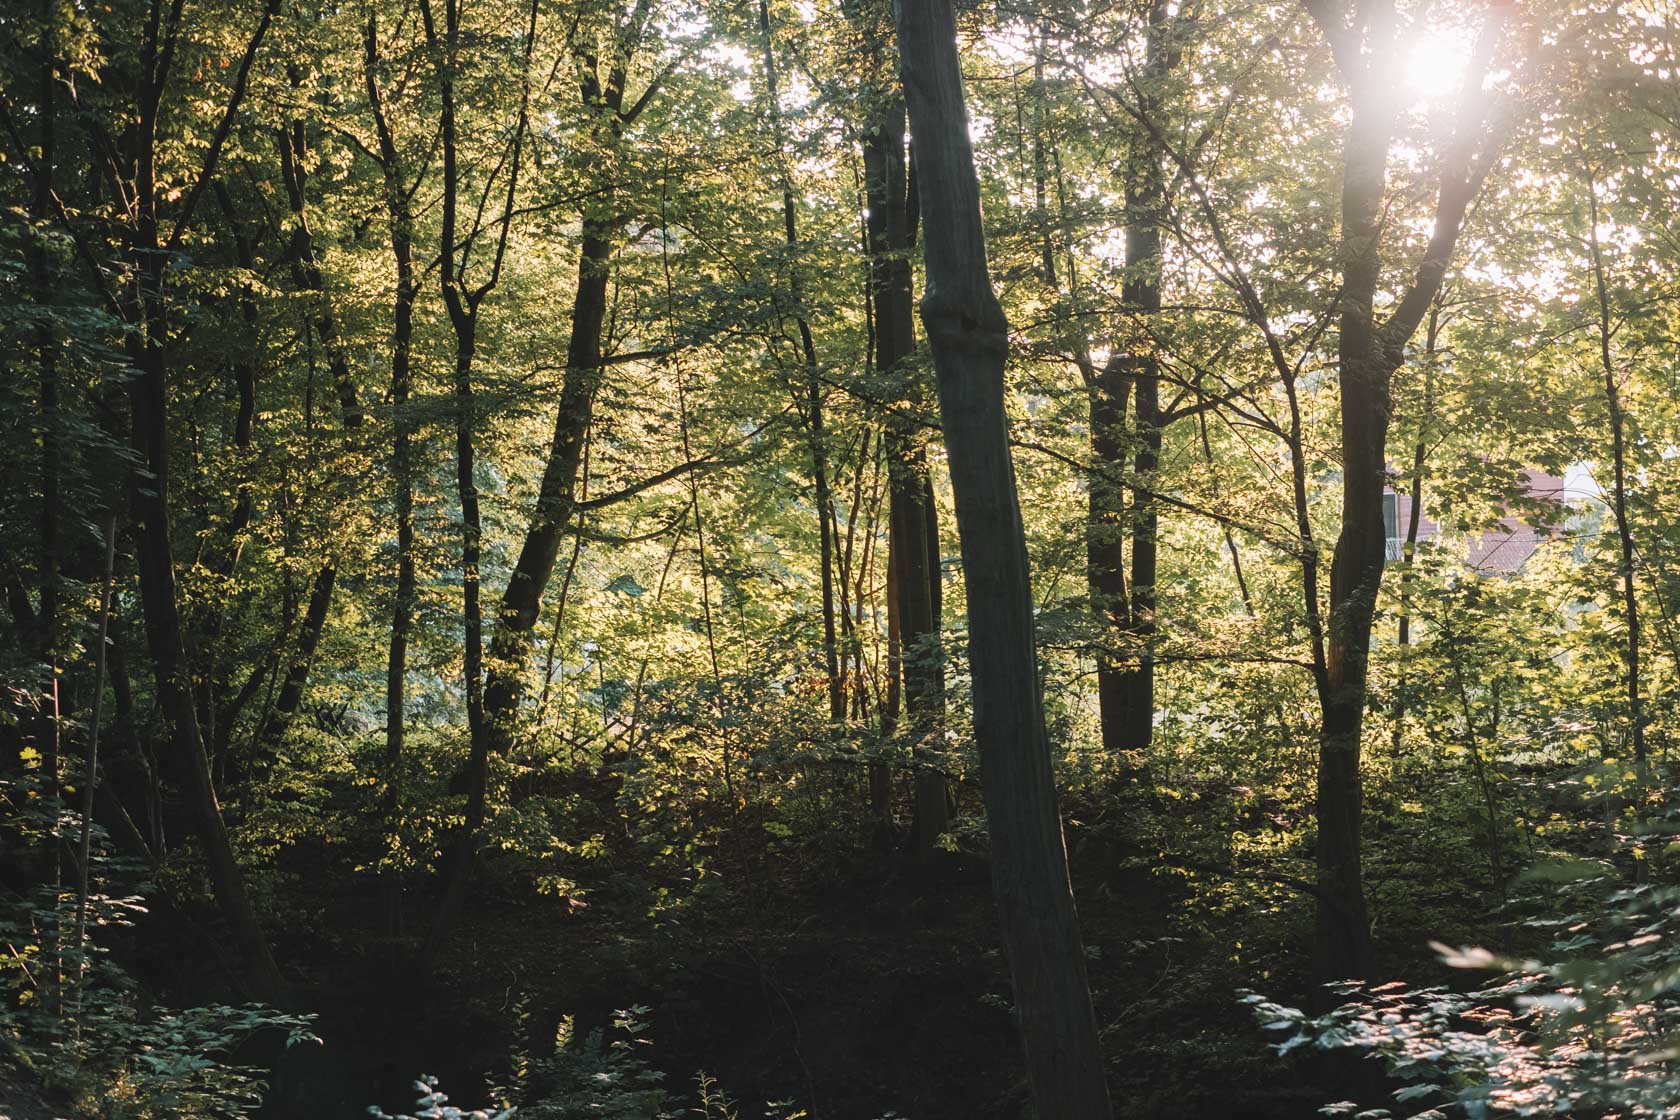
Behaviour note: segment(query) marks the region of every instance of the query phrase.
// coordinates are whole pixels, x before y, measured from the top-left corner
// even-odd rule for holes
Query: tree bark
[[[1155,665],[1152,644],[1156,635],[1159,517],[1155,480],[1163,442],[1163,428],[1170,422],[1160,405],[1160,362],[1151,324],[1162,309],[1161,279],[1163,264],[1162,212],[1165,206],[1166,182],[1160,143],[1152,130],[1141,129],[1130,144],[1124,219],[1126,272],[1122,287],[1122,307],[1130,323],[1130,336],[1121,350],[1134,397],[1133,468],[1136,481],[1129,516],[1132,567],[1124,631],[1135,657],[1122,674],[1123,703],[1118,706],[1119,727],[1111,731],[1105,720],[1104,743],[1134,757],[1152,743],[1155,712]],[[1138,112],[1153,122],[1163,101],[1158,87],[1180,58],[1171,38],[1176,15],[1168,0],[1150,0],[1144,62],[1140,83]]]
[[[220,147],[244,91],[244,80],[279,4],[271,0],[249,42],[235,90],[200,176],[167,240],[160,229],[156,155],[160,105],[176,28],[162,20],[161,3],[154,3],[142,44],[137,123],[130,135],[134,223],[130,233],[131,278],[127,302],[131,328],[126,349],[136,374],[130,384],[132,445],[138,465],[131,475],[130,506],[137,531],[135,551],[143,614],[160,708],[170,727],[173,769],[186,786],[215,896],[244,958],[246,987],[256,997],[275,1001],[284,986],[263,930],[252,907],[217,801],[192,694],[190,661],[183,637],[172,553],[169,499],[166,271],[170,248],[190,221],[193,205],[213,171]]]
[[[625,223],[610,179],[582,213],[582,236],[563,388],[535,508],[516,563],[498,608],[485,691],[485,710],[492,751],[505,754],[514,741],[531,647],[531,634],[541,611],[542,596],[553,573],[562,539],[575,516],[577,479],[603,368],[603,335],[614,245]],[[574,45],[583,110],[593,122],[594,140],[600,151],[616,152],[625,126],[647,105],[655,90],[651,88],[627,111],[625,107],[626,82],[649,13],[646,0],[640,0],[617,26],[613,54],[604,68],[596,54]]]
[[[914,848],[919,859],[931,857],[938,837],[950,824],[945,774],[926,762],[927,744],[939,740],[944,714],[943,648],[940,635],[941,565],[937,517],[924,437],[915,416],[928,402],[905,362],[915,351],[913,277],[910,256],[915,244],[915,216],[912,211],[913,168],[907,155],[905,105],[899,88],[871,90],[874,101],[862,143],[866,198],[871,302],[875,313],[874,364],[878,372],[907,381],[896,407],[884,420],[882,437],[888,475],[889,597],[889,639],[896,651],[892,672],[902,676],[903,706],[916,760]]]
[[[1325,655],[1319,690],[1322,717],[1317,782],[1317,873],[1321,893],[1315,921],[1314,975],[1323,983],[1369,976],[1372,953],[1362,875],[1360,758],[1371,636],[1386,550],[1382,511],[1391,384],[1409,342],[1439,292],[1469,208],[1493,160],[1484,122],[1488,96],[1482,85],[1507,9],[1491,9],[1478,37],[1460,96],[1454,135],[1443,160],[1432,236],[1409,284],[1385,321],[1376,320],[1388,158],[1399,114],[1392,69],[1400,54],[1392,0],[1358,8],[1358,23],[1344,26],[1337,11],[1308,1],[1307,8],[1328,39],[1348,88],[1351,113],[1344,142],[1341,211],[1338,377],[1341,394],[1340,439],[1343,464],[1342,522],[1332,561]]]
[[[994,882],[1036,1111],[1044,1120],[1098,1120],[1111,1114],[1063,840],[1037,668],[1030,575],[1009,444],[1003,382],[1008,325],[991,287],[951,0],[901,0],[895,9],[910,129],[917,138],[926,286],[920,312],[932,347],[967,585],[975,732],[981,759]]]
[[[1087,496],[1086,544],[1088,596],[1100,628],[1096,659],[1099,719],[1103,749],[1109,757],[1119,759],[1127,748],[1125,730],[1131,724],[1128,715],[1132,692],[1115,640],[1130,629],[1125,549],[1125,489],[1117,475],[1124,462],[1126,416],[1132,381],[1126,374],[1123,357],[1117,354],[1094,373],[1087,390],[1092,468]]]
[[[463,625],[463,673],[469,742],[464,823],[455,837],[442,872],[443,889],[421,955],[422,966],[430,966],[461,912],[487,811],[488,773],[492,726],[487,711],[481,587],[482,523],[476,477],[475,431],[477,420],[473,381],[480,309],[500,281],[512,224],[529,114],[532,56],[537,32],[538,0],[531,0],[525,34],[520,98],[515,127],[504,163],[508,178],[491,265],[481,282],[468,286],[470,244],[481,228],[482,210],[464,241],[459,233],[459,200],[462,184],[458,146],[458,113],[455,80],[460,64],[460,0],[444,0],[444,26],[440,37],[429,0],[421,0],[420,9],[427,42],[438,79],[441,111],[439,136],[442,153],[440,288],[455,338],[454,376],[457,492],[462,518]],[[487,199],[499,172],[493,172],[482,192]]]
[[[392,312],[391,361],[392,444],[391,465],[397,540],[397,571],[386,669],[385,788],[381,801],[381,814],[390,819],[398,805],[397,769],[404,750],[406,722],[406,667],[409,637],[415,616],[417,593],[413,469],[413,420],[409,413],[414,310],[420,288],[413,261],[414,234],[410,192],[404,188],[402,162],[388,117],[379,78],[379,36],[376,7],[371,9],[364,33],[364,85],[375,127],[396,280]],[[392,929],[396,927],[398,897],[391,898]]]

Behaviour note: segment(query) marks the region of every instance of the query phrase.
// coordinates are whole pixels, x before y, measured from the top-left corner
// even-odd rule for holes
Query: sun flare
[[[1419,29],[1406,58],[1403,73],[1404,88],[1410,98],[1425,103],[1456,96],[1473,48],[1474,29],[1459,25],[1446,24]]]

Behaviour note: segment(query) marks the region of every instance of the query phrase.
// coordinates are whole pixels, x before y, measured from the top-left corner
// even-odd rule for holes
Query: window
[[[1401,543],[1399,537],[1398,495],[1391,491],[1383,493],[1382,510],[1385,540],[1385,556],[1388,561],[1398,560],[1401,555]]]

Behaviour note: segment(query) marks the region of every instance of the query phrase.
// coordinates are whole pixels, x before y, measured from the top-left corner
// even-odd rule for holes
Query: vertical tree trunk
[[[1590,170],[1585,174],[1589,206],[1589,246],[1596,304],[1599,352],[1606,407],[1611,424],[1613,477],[1612,502],[1619,549],[1618,573],[1621,577],[1626,628],[1623,655],[1631,741],[1642,782],[1646,777],[1647,751],[1641,693],[1641,624],[1636,593],[1635,544],[1629,515],[1624,412],[1612,348],[1613,327],[1601,244],[1598,236],[1599,208],[1597,185]]]
[[[455,337],[456,480],[462,520],[463,625],[463,672],[469,743],[465,816],[442,871],[443,891],[421,954],[422,967],[429,967],[462,910],[487,811],[488,767],[492,733],[487,707],[481,588],[482,522],[476,478],[475,430],[477,421],[473,377],[480,309],[500,281],[512,224],[529,113],[532,56],[537,35],[538,0],[531,0],[525,34],[520,97],[515,127],[504,161],[483,186],[487,198],[503,166],[508,176],[492,261],[483,280],[469,287],[467,280],[470,234],[464,243],[459,232],[459,198],[462,186],[458,146],[458,120],[455,82],[460,64],[460,0],[444,0],[444,29],[440,37],[429,0],[421,0],[420,9],[427,42],[438,80],[441,107],[439,137],[442,153],[441,243],[439,277],[441,292]]]
[[[1105,722],[1104,740],[1123,752],[1142,752],[1152,743],[1155,712],[1155,665],[1152,645],[1157,629],[1159,505],[1153,495],[1167,418],[1160,406],[1160,363],[1149,325],[1162,308],[1161,278],[1163,263],[1162,213],[1166,193],[1163,160],[1155,133],[1141,128],[1131,141],[1127,172],[1125,223],[1126,274],[1122,289],[1122,304],[1134,329],[1121,349],[1134,396],[1134,469],[1136,481],[1130,514],[1132,572],[1128,591],[1125,634],[1135,649],[1135,662],[1123,674],[1125,698],[1119,705],[1120,726],[1112,735]],[[1176,14],[1167,0],[1150,0],[1143,72],[1139,86],[1139,113],[1153,123],[1163,101],[1159,87],[1180,56],[1170,39]]]
[[[114,577],[117,516],[114,511],[106,521],[105,532],[106,553],[99,605],[92,708],[81,785],[81,822],[77,861],[78,879],[76,898],[77,1012],[81,1010],[82,981],[87,970],[86,930],[91,878],[91,829],[95,804],[95,791],[99,784],[99,736],[102,722],[107,641]]]
[[[59,15],[49,0],[40,4],[38,95],[39,130],[30,215],[35,226],[28,240],[26,253],[32,293],[41,319],[33,331],[38,367],[41,487],[39,608],[36,613],[40,649],[51,675],[57,673],[58,627],[62,450],[59,379],[54,331],[47,319],[54,296],[53,269],[45,238],[46,227],[54,215],[54,167],[56,156],[56,46],[53,33]]]
[[[1402,748],[1410,689],[1407,660],[1411,635],[1410,593],[1415,577],[1413,569],[1420,530],[1425,466],[1434,414],[1435,365],[1441,328],[1441,304],[1438,298],[1432,306],[1426,330],[1423,410],[1413,451],[1410,484],[1410,506],[1401,557],[1403,565],[1399,591],[1399,616],[1397,624],[1397,663],[1391,747],[1396,756]]]
[[[1045,1120],[1100,1120],[1111,1113],[1067,866],[1037,671],[1030,576],[1009,445],[1003,382],[1008,326],[989,280],[977,182],[969,136],[953,12],[949,0],[901,0],[896,12],[910,128],[917,138],[926,281],[921,315],[931,342],[967,583],[976,742],[981,756],[994,882],[1036,1111]]]
[[[415,615],[417,590],[412,449],[414,424],[409,411],[414,310],[419,292],[413,257],[413,219],[409,193],[404,189],[401,159],[385,107],[379,79],[379,49],[377,9],[371,9],[364,33],[364,84],[374,121],[396,279],[391,340],[392,470],[397,541],[397,572],[386,671],[385,788],[381,801],[382,814],[388,818],[396,812],[398,801],[397,771],[404,749],[406,721],[406,666],[409,638]],[[400,897],[393,882],[389,916],[393,933],[398,925]]]
[[[139,111],[128,143],[133,176],[134,224],[130,234],[129,357],[136,374],[130,385],[132,443],[138,465],[131,476],[130,507],[137,528],[135,551],[142,605],[160,709],[170,726],[173,768],[186,787],[216,898],[244,958],[246,987],[259,998],[278,999],[283,985],[265,935],[253,909],[217,801],[192,694],[190,661],[183,637],[172,554],[169,497],[166,271],[170,247],[185,228],[200,192],[213,173],[217,155],[242,97],[245,78],[279,4],[272,0],[250,39],[230,104],[195,185],[167,243],[160,230],[156,165],[158,121],[175,27],[164,25],[160,3],[154,3],[142,44]]]
[[[1094,373],[1087,390],[1092,466],[1087,496],[1086,548],[1088,597],[1100,626],[1096,661],[1100,730],[1104,751],[1110,758],[1120,758],[1127,747],[1128,712],[1132,691],[1121,659],[1114,650],[1115,638],[1129,630],[1130,611],[1125,562],[1125,490],[1119,476],[1124,460],[1126,414],[1132,381],[1126,374],[1123,357],[1118,353]]]
[[[1126,509],[1123,477],[1130,440],[1125,426],[1134,379],[1129,373],[1133,362],[1123,346],[1099,369],[1093,361],[1089,334],[1079,322],[1078,280],[1071,248],[1068,253],[1065,287],[1056,265],[1057,246],[1047,210],[1051,158],[1055,159],[1058,215],[1064,229],[1069,221],[1058,153],[1047,142],[1045,67],[1051,24],[1041,16],[1035,43],[1033,168],[1036,212],[1042,225],[1040,267],[1045,282],[1065,301],[1068,317],[1064,332],[1086,389],[1090,454],[1085,532],[1087,600],[1097,628],[1095,651],[1099,728],[1104,752],[1112,759],[1124,758],[1132,723],[1129,713],[1135,686],[1117,646],[1133,626],[1126,570]],[[1135,225],[1128,210],[1127,233]],[[1144,149],[1134,142],[1134,154]]]
[[[1343,469],[1342,524],[1333,555],[1320,700],[1322,716],[1317,784],[1317,875],[1319,890],[1314,943],[1315,976],[1323,983],[1370,974],[1371,942],[1362,878],[1360,757],[1372,628],[1386,552],[1382,510],[1391,383],[1408,343],[1439,293],[1468,210],[1491,165],[1497,138],[1484,123],[1490,94],[1482,87],[1509,8],[1490,8],[1467,65],[1452,138],[1443,155],[1432,234],[1407,286],[1385,321],[1376,321],[1388,159],[1398,115],[1393,66],[1400,55],[1392,0],[1357,7],[1353,25],[1344,24],[1337,8],[1307,2],[1307,9],[1327,39],[1349,90],[1350,116],[1344,141],[1337,351]]]
[[[1390,378],[1395,367],[1378,348],[1372,306],[1379,273],[1378,247],[1387,155],[1394,124],[1386,95],[1354,83],[1352,118],[1345,143],[1342,206],[1343,279],[1338,346],[1343,464],[1342,523],[1332,562],[1316,803],[1318,884],[1334,905],[1319,901],[1315,931],[1316,974],[1323,981],[1367,977],[1371,966],[1371,948],[1362,878],[1360,754],[1371,629],[1385,555],[1382,503]]]
[[[914,415],[925,406],[925,393],[908,382],[899,407],[884,421],[883,442],[887,462],[889,505],[889,603],[897,631],[897,672],[902,673],[904,706],[917,758],[925,757],[925,743],[938,738],[944,710],[943,652],[940,637],[940,550],[925,440]],[[898,90],[876,91],[877,101],[863,141],[873,308],[875,312],[875,367],[882,373],[910,377],[904,363],[915,350],[913,279],[909,256],[915,242],[915,217],[911,211],[912,168],[906,154],[904,101]],[[915,848],[920,858],[930,857],[938,836],[949,826],[945,776],[936,766],[918,765],[915,771]]]
[[[767,88],[768,106],[780,178],[785,243],[789,251],[789,296],[794,309],[807,376],[805,414],[810,445],[815,502],[819,521],[819,552],[824,652],[831,723],[842,724],[846,717],[845,683],[840,660],[836,629],[834,578],[834,544],[831,519],[833,513],[824,430],[823,393],[813,336],[803,302],[803,287],[797,251],[798,241],[793,177],[785,161],[785,138],[779,94],[779,86],[768,0],[759,0],[758,8]]]
[[[478,302],[462,288],[457,262],[460,181],[455,80],[459,59],[459,0],[444,0],[444,26],[440,37],[429,2],[422,0],[421,10],[428,45],[438,79],[441,108],[442,187],[439,282],[455,339],[453,390],[456,443],[456,487],[461,516],[461,549],[463,644],[463,681],[468,732],[467,790],[463,824],[450,845],[441,873],[443,889],[420,956],[423,966],[429,967],[462,909],[486,809],[488,750],[483,701],[483,620],[480,593],[482,526],[476,479],[473,384]]]

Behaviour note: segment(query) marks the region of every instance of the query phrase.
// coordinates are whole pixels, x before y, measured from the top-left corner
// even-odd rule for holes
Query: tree
[[[1337,354],[1343,472],[1342,517],[1332,562],[1323,672],[1318,683],[1322,710],[1316,803],[1319,901],[1315,927],[1314,969],[1321,981],[1367,976],[1372,962],[1361,866],[1361,806],[1360,757],[1372,628],[1386,556],[1382,509],[1391,382],[1411,339],[1439,292],[1468,212],[1494,162],[1499,137],[1487,120],[1491,97],[1487,77],[1505,25],[1505,8],[1490,8],[1466,69],[1451,140],[1443,156],[1432,234],[1410,280],[1389,315],[1378,321],[1377,296],[1382,279],[1383,211],[1398,110],[1393,69],[1402,55],[1393,2],[1348,10],[1327,0],[1305,0],[1306,8],[1328,42],[1348,92],[1351,116],[1344,140]]]
[[[1090,1120],[1111,1114],[1071,887],[1044,720],[1034,640],[1033,598],[1004,408],[1003,380],[1008,326],[990,283],[953,11],[949,0],[902,0],[895,12],[910,128],[919,141],[917,161],[926,276],[921,312],[933,356],[965,569],[970,625],[969,653],[975,685],[975,736],[981,757],[994,884],[1036,1109],[1041,1117]]]

